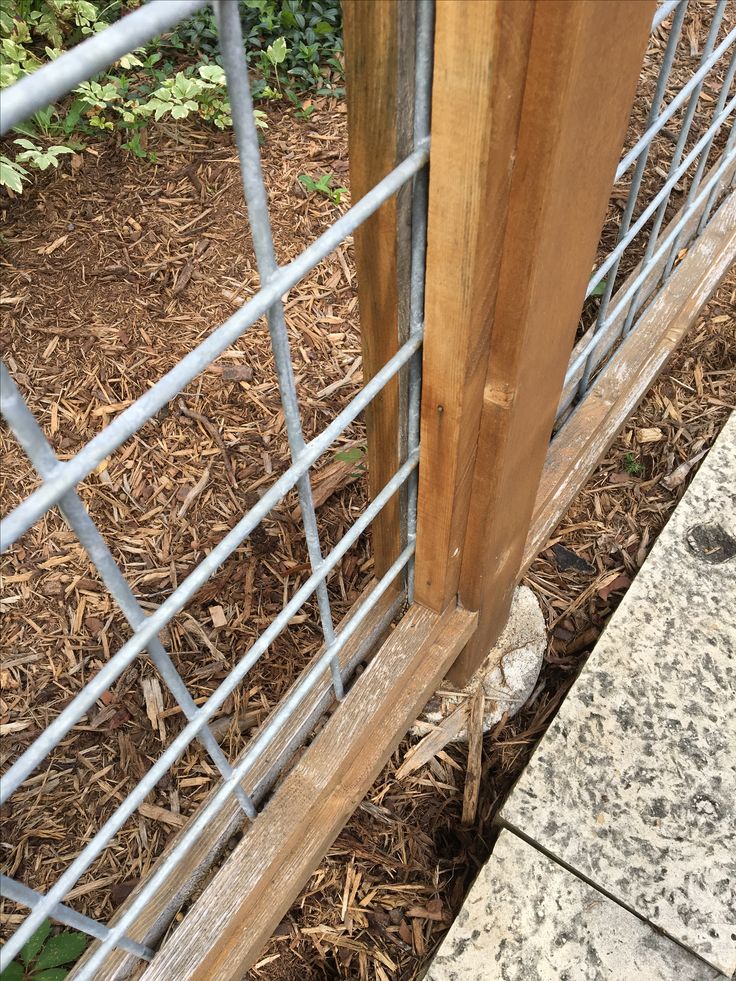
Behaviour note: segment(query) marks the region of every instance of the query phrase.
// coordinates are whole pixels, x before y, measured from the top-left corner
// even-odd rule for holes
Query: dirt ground
[[[551,638],[536,696],[515,719],[502,723],[485,739],[480,805],[474,826],[460,825],[466,750],[452,747],[402,781],[394,776],[409,744],[399,749],[279,927],[250,976],[270,980],[311,978],[412,979],[420,976],[493,842],[492,817],[550,720],[736,400],[736,275],[724,283],[564,519],[525,579],[542,602]],[[17,200],[3,202],[0,302],[6,363],[61,459],[69,457],[258,289],[235,152],[229,135],[159,128],[150,138],[159,159],[155,166],[132,159],[110,143],[90,148]],[[153,608],[186,576],[289,462],[267,330],[260,322],[81,486],[80,492],[145,608]],[[54,512],[29,531],[4,559],[4,641],[0,674],[2,765],[21,753],[130,633],[71,533]],[[182,727],[182,716],[146,661],[139,660],[16,795],[4,812],[2,870],[39,890],[46,890]],[[309,573],[303,537],[291,497],[271,514],[169,628],[166,645],[195,698],[204,701]],[[317,434],[363,383],[352,248],[348,243],[288,295],[286,308],[306,437]],[[278,259],[289,260],[346,208],[304,193],[298,175],[332,173],[348,184],[345,103],[323,100],[307,123],[285,110],[270,110],[263,154]],[[213,767],[195,744],[67,898],[76,909],[106,920],[218,779]],[[224,750],[232,759],[319,646],[314,606],[308,603],[225,706],[216,726]],[[338,540],[366,504],[365,479],[358,466],[341,466],[334,452],[364,443],[360,422],[322,460],[314,491],[333,492],[317,509],[324,542]],[[336,617],[347,611],[372,574],[369,536],[364,536],[329,582]],[[0,429],[4,512],[38,483],[5,425]],[[710,4],[695,4],[683,44],[697,50]],[[610,249],[621,209],[615,190],[601,248]],[[652,79],[646,71],[629,141],[635,140]],[[6,902],[0,909],[3,930],[23,919],[20,909]],[[653,150],[652,182],[669,146],[666,136]],[[581,561],[571,569],[569,550]]]

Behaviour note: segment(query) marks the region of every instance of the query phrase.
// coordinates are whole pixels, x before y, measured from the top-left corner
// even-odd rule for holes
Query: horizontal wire
[[[148,643],[173,618],[270,511],[296,483],[298,479],[363,410],[420,347],[423,337],[419,334],[410,338],[402,347],[320,434],[307,444],[305,451],[269,489],[263,496],[198,565],[118,651],[110,659],[7,771],[0,782],[0,804],[4,803],[36,767],[82,717]],[[320,579],[314,574],[307,582]],[[328,564],[334,550],[324,563]]]
[[[651,27],[651,32],[655,31],[662,23],[666,18],[679,4],[687,2],[687,0],[666,0],[668,1],[659,5],[654,15]]]
[[[722,126],[727,122],[729,117],[736,109],[736,96],[734,96],[722,111],[716,117],[688,154],[666,180],[659,191],[651,200],[633,225],[591,277],[586,293],[586,299],[592,292],[641,230],[663,201],[668,198],[671,191]]]
[[[233,788],[246,774],[264,748],[258,735],[239,763],[235,766],[233,776],[220,787],[215,795],[182,834],[180,839],[146,882],[138,895],[85,966],[76,976],[76,981],[94,981],[95,972],[103,962],[108,952],[147,904],[152,894],[163,883],[229,798]],[[286,722],[292,710],[316,685],[333,657],[356,631],[414,554],[415,542],[410,542],[379,582],[364,603],[337,637],[335,641],[300,679],[276,712],[282,714],[281,727]]]
[[[646,279],[650,272],[670,246],[690,215],[716,186],[723,172],[736,157],[736,151],[723,157],[720,164],[707,182],[702,185],[700,192],[690,205],[683,210],[682,217],[675,228],[670,229],[652,256],[649,264],[642,269],[610,312],[606,321],[584,349],[580,351],[568,368],[564,384],[566,386],[572,383],[577,372],[583,365],[590,354],[609,338],[611,328],[631,298]]]
[[[382,490],[326,559],[322,570],[309,578],[200,709],[196,718],[187,724],[75,859],[1,951],[9,958],[15,955],[48,913],[49,909],[63,898],[173,764],[271,643],[315,589],[322,576],[329,572],[417,465],[417,453]],[[413,553],[415,543],[411,543],[380,581],[332,644],[302,677],[276,711],[283,726],[283,706],[295,704],[296,692],[300,697],[312,688],[330,661],[357,629]],[[213,801],[221,799],[213,813],[217,813],[260,753],[266,731],[273,731],[273,716],[234,768],[231,777],[222,784]],[[175,848],[162,863],[166,876],[208,822],[200,823],[198,818],[191,827],[200,828],[193,837],[186,831],[181,840],[186,846],[183,851]],[[155,875],[146,884],[138,898],[144,906],[148,896],[156,887],[150,882],[160,882],[164,879]],[[110,947],[125,932],[127,921],[118,935],[108,939]],[[210,815],[209,806],[202,812]]]
[[[643,135],[621,161],[615,174],[614,183],[618,182],[628,170],[641,153],[674,114],[683,104],[695,87],[699,84],[736,39],[736,28],[733,28],[710,57],[682,88],[677,95],[668,105],[656,121]]]
[[[123,56],[163,33],[205,6],[208,0],[150,0],[146,4],[105,29],[75,46],[51,62],[42,66],[32,73],[20,79],[0,93],[0,136],[4,134],[37,111],[66,96],[80,83],[91,78]]]
[[[59,464],[58,471],[14,509],[0,524],[0,548],[5,551],[70,489],[78,484],[127,439],[137,431],[236,340],[288,290],[295,285],[426,164],[429,156],[429,141],[425,141],[297,257],[286,265],[243,306],[87,444],[71,460]]]
[[[101,941],[105,940],[110,932],[109,928],[101,923],[62,904],[56,904],[49,912],[49,917],[66,926],[83,932]],[[31,889],[4,874],[0,874],[0,895],[14,902],[32,909],[44,898],[43,894]],[[123,935],[116,945],[145,960],[152,960],[154,953],[150,948]]]

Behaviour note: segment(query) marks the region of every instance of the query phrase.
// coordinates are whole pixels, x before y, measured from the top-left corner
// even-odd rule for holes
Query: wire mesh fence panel
[[[590,279],[577,340],[571,356],[556,420],[559,430],[575,406],[584,399],[609,353],[635,329],[648,304],[665,288],[677,264],[711,220],[724,193],[732,183],[736,169],[735,117],[736,31],[732,5],[725,0],[706,6],[682,0],[669,0],[658,7],[652,23],[652,33],[636,105],[648,105],[645,117],[637,110],[631,118],[627,142],[617,171],[596,265]]]
[[[42,482],[1,521],[2,547],[9,549],[53,508],[58,508],[130,626],[130,636],[3,773],[0,800],[7,803],[137,659],[147,653],[187,722],[103,824],[86,835],[86,842],[45,895],[8,876],[1,877],[2,895],[31,911],[1,950],[4,970],[47,917],[97,938],[100,946],[77,973],[80,978],[95,978],[109,951],[117,946],[140,958],[151,959],[153,950],[127,935],[127,929],[227,803],[235,799],[243,816],[256,818],[267,788],[248,794],[242,785],[319,689],[328,671],[331,695],[339,703],[351,678],[341,665],[340,652],[361,633],[372,612],[408,569],[408,596],[398,597],[392,610],[411,597],[416,530],[416,474],[419,451],[419,401],[426,222],[426,172],[428,156],[433,3],[423,0],[417,5],[413,144],[406,158],[294,259],[280,266],[276,259],[237,2],[215,0],[214,6],[249,222],[261,285],[256,293],[70,458],[60,462],[6,366],[2,366],[2,414]],[[264,315],[267,320],[290,456],[288,467],[157,608],[142,607],[80,496],[78,486]],[[283,301],[284,295],[346,240],[370,216],[405,185],[413,185],[409,337],[317,436],[305,438]],[[307,576],[276,616],[206,700],[194,699],[159,635],[277,505],[295,489],[308,557]],[[124,914],[110,927],[78,913],[63,900],[195,739],[199,741],[222,781],[143,883]],[[309,475],[316,462],[400,372],[408,377],[407,419],[395,419],[409,433],[398,469],[331,549],[323,548]],[[127,54],[206,5],[202,0],[154,0],[2,92],[2,133]],[[209,724],[298,612],[314,596],[323,640],[323,651],[300,676],[235,762],[227,758]],[[326,582],[387,503],[405,486],[409,489],[404,548],[343,626],[337,629]],[[44,806],[42,788],[37,806]]]

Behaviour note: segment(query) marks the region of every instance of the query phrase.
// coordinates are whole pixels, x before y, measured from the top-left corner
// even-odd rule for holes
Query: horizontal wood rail
[[[621,345],[599,376],[583,402],[553,441],[546,461],[524,554],[522,571],[526,570],[548,540],[555,527],[604,455],[618,433],[716,289],[723,278],[736,261],[736,192],[732,192],[688,254],[677,267],[665,286],[644,313],[636,328]]]
[[[232,853],[142,976],[142,981],[239,981],[257,959],[262,947],[395,748],[475,629],[477,615],[455,607],[440,614],[415,604],[405,614],[332,717],[287,776]]]
[[[222,853],[232,835],[244,827],[244,815],[236,799],[232,797],[214,819],[204,834],[158,891],[127,934],[150,946],[156,946],[181,906],[203,882],[212,865]],[[316,688],[297,710],[291,724],[283,730],[270,747],[257,762],[243,784],[244,790],[258,801],[269,790],[294,757],[303,741],[333,701],[329,670],[326,670]],[[385,638],[390,624],[404,603],[403,597],[390,591],[382,596],[361,627],[346,643],[339,654],[341,666],[348,676],[357,665],[369,659]],[[118,948],[111,953],[97,974],[96,981],[110,981],[128,978],[140,965],[138,958]],[[339,625],[338,630],[345,626],[373,589],[372,585],[365,590]],[[125,912],[138,893],[136,889],[118,909],[110,921],[113,926]],[[81,968],[99,945],[93,942],[75,967]],[[157,862],[161,862],[178,841],[179,832],[172,838]],[[218,788],[219,781],[200,806],[205,807]],[[317,660],[323,652],[323,647],[312,659]]]

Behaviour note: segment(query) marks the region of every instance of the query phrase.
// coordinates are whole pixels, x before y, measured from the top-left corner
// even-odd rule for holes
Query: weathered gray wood
[[[610,337],[600,343],[600,361],[604,358],[617,342],[626,319],[627,310],[623,310],[611,323]],[[706,195],[700,207],[696,208],[684,223],[680,239],[682,243],[688,243],[695,232],[699,223],[710,195]],[[557,414],[563,413],[571,405],[584,370],[582,366],[564,387]],[[665,266],[669,254],[666,250],[664,255],[656,262],[642,284],[641,292],[644,297],[655,287]],[[722,174],[716,185],[717,195],[728,187],[736,174],[736,159],[725,166]],[[612,298],[609,309],[614,309],[618,300],[623,297],[641,271],[641,263],[639,263]],[[586,347],[593,335],[593,325],[577,341],[569,361],[574,361]],[[662,240],[680,222],[684,208],[681,209],[661,234]],[[702,183],[705,183],[721,163],[720,158]]]
[[[523,571],[528,568],[622,427],[736,259],[736,192],[732,192],[696,244],[675,270],[666,286],[645,312],[635,331],[630,334],[600,374],[584,401],[567,422],[552,443],[546,461],[524,554]]]
[[[475,628],[478,615],[456,608],[440,614],[416,605],[407,612],[333,716],[283,782],[265,808],[143,975],[143,981],[204,981],[239,981],[257,958],[266,940],[296,897],[305,880],[326,851]]]
[[[208,829],[158,891],[128,933],[142,943],[155,946],[165,932],[178,910],[205,878],[210,868],[222,853],[228,841],[235,832],[241,830],[247,820],[233,797],[213,820]],[[292,723],[277,736],[243,783],[244,788],[256,801],[261,800],[291,761],[303,740],[326,710],[333,699],[330,674],[327,670],[316,688],[295,713]],[[399,610],[403,600],[392,593],[386,593],[378,602],[359,631],[348,640],[339,655],[342,668],[349,673],[381,644],[391,621]],[[96,981],[120,981],[131,976],[141,963],[136,957],[118,948],[112,952],[98,972]],[[373,588],[373,583],[361,596],[343,620],[341,626],[348,622]],[[113,926],[137,895],[136,889],[119,908],[111,922]],[[95,941],[75,966],[80,969],[98,946]],[[158,861],[162,860],[178,841],[178,833],[172,839]],[[202,803],[204,807],[217,790],[216,786]]]

